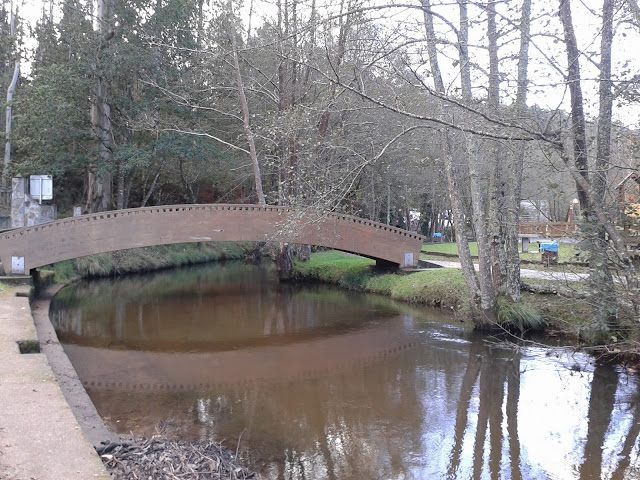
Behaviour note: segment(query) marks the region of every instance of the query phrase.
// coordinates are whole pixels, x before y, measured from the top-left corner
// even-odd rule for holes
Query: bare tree
[[[580,55],[574,31],[570,0],[560,0],[559,12],[563,27],[567,56],[567,82],[569,86],[571,101],[571,127],[572,149],[568,152],[562,152],[562,157],[572,174],[576,184],[581,207],[584,213],[585,223],[583,228],[586,238],[584,246],[589,256],[590,280],[594,295],[592,297],[595,306],[594,325],[601,332],[593,334],[606,342],[604,335],[617,325],[617,314],[616,295],[607,257],[607,244],[605,234],[609,237],[615,256],[623,267],[626,285],[631,291],[630,300],[634,307],[636,314],[640,311],[637,297],[638,281],[635,268],[630,258],[623,240],[604,207],[603,200],[606,183],[605,168],[609,161],[611,124],[612,120],[611,65],[612,24],[613,20],[613,1],[605,0],[602,14],[603,24],[601,45],[600,80],[600,106],[597,139],[597,151],[594,174],[589,176],[586,140],[586,132],[579,62]]]
[[[6,186],[8,182],[8,169],[11,159],[11,144],[12,122],[12,107],[13,97],[18,81],[20,74],[20,63],[19,59],[16,59],[11,80],[7,90],[7,96],[5,132],[5,147],[3,168],[2,175],[2,185]],[[16,23],[17,11],[14,15],[13,4],[11,4],[10,19],[10,35],[15,38],[16,32]]]
[[[466,232],[465,209],[462,201],[459,174],[454,161],[455,150],[451,133],[446,127],[443,131],[442,149],[444,153],[443,158],[449,189],[449,195],[456,234],[456,240],[462,272],[469,293],[471,309],[476,315],[476,298],[479,293],[479,288],[470,251]],[[421,0],[424,16],[424,21],[431,74],[434,80],[435,91],[441,95],[445,94],[443,82],[439,64],[430,0]]]
[[[266,205],[266,202],[262,187],[262,179],[259,162],[257,156],[253,132],[251,128],[248,102],[245,93],[245,89],[238,59],[237,44],[236,37],[237,33],[234,27],[234,17],[232,0],[228,0],[228,15],[229,13],[228,30],[232,51],[233,66],[234,70],[239,100],[242,108],[244,133],[248,144],[254,175],[255,187],[259,205]]]
[[[520,301],[520,271],[519,238],[519,207],[522,196],[522,180],[524,168],[525,142],[518,142],[514,150],[508,176],[505,195],[506,213],[505,221],[506,275],[505,291],[515,301]],[[529,44],[531,16],[531,0],[523,0],[519,27],[520,33],[520,41],[517,71],[517,88],[515,105],[517,117],[524,115],[527,107]]]

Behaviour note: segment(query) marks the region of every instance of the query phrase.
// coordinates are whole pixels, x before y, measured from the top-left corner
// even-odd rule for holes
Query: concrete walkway
[[[544,280],[568,282],[578,282],[588,278],[588,274],[548,271],[543,271],[527,269],[521,269],[520,273],[522,278],[540,279]],[[461,269],[461,263],[457,262],[429,260],[427,261],[420,261],[425,263],[434,265],[437,268],[454,268]],[[475,269],[478,270],[478,265],[475,263]]]
[[[0,477],[7,480],[82,480],[110,478],[91,443],[87,440],[60,388],[45,355],[41,353],[21,354],[18,342],[28,341],[37,344],[37,336],[28,298],[30,286],[8,287],[0,293]]]

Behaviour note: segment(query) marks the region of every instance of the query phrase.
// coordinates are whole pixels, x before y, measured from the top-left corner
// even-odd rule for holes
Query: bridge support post
[[[375,268],[376,271],[387,272],[394,272],[398,270],[399,268],[399,264],[386,260],[380,259],[376,259],[376,263]]]

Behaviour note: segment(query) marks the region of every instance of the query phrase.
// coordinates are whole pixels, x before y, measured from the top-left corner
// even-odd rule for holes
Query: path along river
[[[63,345],[96,407],[110,427],[119,432],[147,436],[159,429],[171,436],[187,439],[217,438],[231,449],[247,449],[264,479],[562,479],[640,479],[640,383],[638,377],[559,348],[517,347],[474,333],[467,324],[432,310],[418,309],[382,298],[315,286],[279,285],[272,270],[238,262],[119,279],[82,282],[63,289],[52,302],[51,317]]]

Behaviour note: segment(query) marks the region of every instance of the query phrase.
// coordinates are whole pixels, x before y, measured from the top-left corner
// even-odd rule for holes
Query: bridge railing
[[[145,215],[159,213],[206,211],[257,211],[287,213],[292,213],[302,220],[307,215],[310,221],[321,221],[326,218],[333,218],[339,220],[368,226],[413,239],[425,241],[426,237],[412,232],[381,223],[345,214],[330,212],[321,212],[310,209],[306,210],[282,206],[271,206],[224,204],[191,204],[189,205],[155,206],[95,213],[61,219],[53,222],[2,233],[0,238],[9,239],[27,235],[32,232],[44,231],[50,229],[126,216],[137,215]]]

